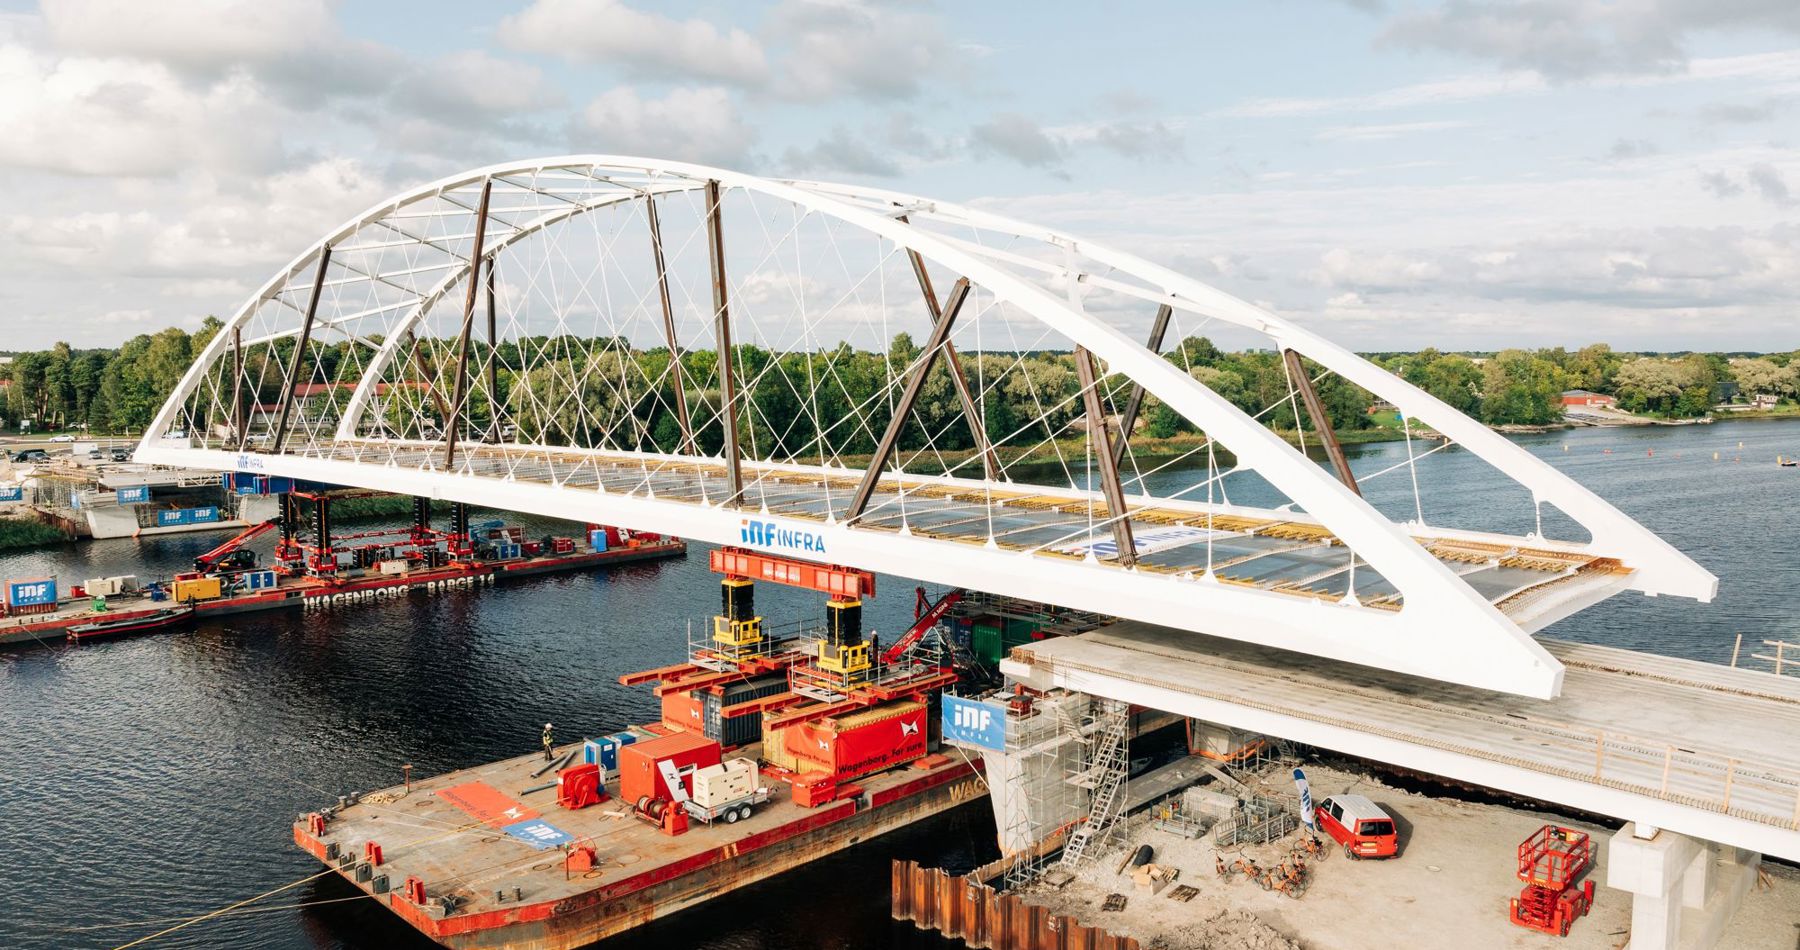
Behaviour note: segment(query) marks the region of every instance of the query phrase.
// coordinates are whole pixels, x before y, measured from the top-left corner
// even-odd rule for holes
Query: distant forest
[[[1562,392],[1576,388],[1613,396],[1628,411],[1664,417],[1705,416],[1717,403],[1763,396],[1790,412],[1800,391],[1800,353],[1625,353],[1597,343],[1572,352],[1561,348],[1472,353],[1436,351],[1364,355],[1448,404],[1491,425],[1545,425],[1562,419]],[[75,349],[64,342],[44,351],[15,352],[0,368],[0,428],[15,429],[27,421],[35,432],[86,427],[95,434],[138,434],[222,323],[210,317],[195,334],[174,328],[132,338],[116,349]],[[488,401],[503,406],[524,439],[580,440],[594,421],[636,414],[640,429],[660,446],[676,442],[667,394],[646,393],[636,406],[619,405],[618,388],[592,385],[592,378],[661,379],[669,362],[667,349],[638,350],[614,340],[522,340],[533,367],[526,372],[519,341],[498,346],[498,400],[483,393],[470,402],[474,422],[482,422]],[[902,333],[885,354],[848,349],[780,355],[781,366],[747,394],[758,411],[744,414],[745,433],[773,457],[802,452],[809,434],[773,430],[768,420],[790,421],[801,411],[791,384],[769,381],[818,379],[819,413],[828,419],[862,404],[884,414],[886,400],[870,399],[888,377],[889,359],[903,364],[918,353],[917,343]],[[969,377],[987,381],[986,429],[998,441],[1011,432],[1013,444],[1031,444],[1081,418],[1077,373],[1071,353],[962,353]],[[1205,337],[1188,337],[1166,355],[1168,360],[1277,431],[1297,429],[1283,361],[1273,350],[1223,351]],[[1335,429],[1350,431],[1394,424],[1367,392],[1329,373],[1318,387]],[[941,449],[964,449],[970,440],[966,427],[946,423],[961,411],[941,363],[922,395],[917,418]],[[304,380],[354,381],[359,371],[345,344],[313,344]],[[1147,399],[1139,434],[1164,439],[1192,430],[1185,420],[1153,399]],[[712,378],[717,356],[708,350],[681,355],[689,383]],[[758,378],[776,354],[742,345],[738,356],[746,379]],[[719,394],[701,389],[688,393],[695,419],[709,417]],[[872,450],[871,437],[860,425],[837,450],[847,455]],[[246,358],[287,362],[293,341],[281,340]],[[422,394],[390,400],[389,416],[420,411]],[[447,365],[449,342],[428,340],[436,365]],[[699,434],[706,449],[721,441],[717,431]],[[250,393],[258,401],[273,402],[277,392]],[[577,403],[587,411],[538,409]],[[1046,409],[1053,409],[1042,424],[1026,426]],[[1125,381],[1112,379],[1107,391],[1117,392]]]

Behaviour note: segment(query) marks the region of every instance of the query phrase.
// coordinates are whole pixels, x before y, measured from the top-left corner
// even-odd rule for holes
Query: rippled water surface
[[[319,867],[291,845],[288,821],[343,791],[396,784],[404,761],[426,775],[531,750],[542,722],[554,721],[562,738],[607,731],[657,715],[648,690],[618,686],[619,673],[680,660],[686,623],[716,609],[717,585],[698,544],[687,558],[313,613],[283,612],[209,620],[192,632],[71,648],[59,646],[0,652],[0,945],[11,947],[111,947],[171,925],[154,919],[204,913],[314,873]],[[1521,438],[1519,443],[1626,510],[1722,578],[1714,604],[1625,594],[1553,627],[1548,634],[1723,663],[1736,632],[1800,639],[1799,470],[1775,467],[1776,454],[1800,455],[1800,423],[1745,422],[1676,428],[1589,430]],[[899,856],[968,867],[991,854],[993,827],[978,804],[658,923],[616,944],[716,948],[945,946],[886,919],[888,858]],[[300,885],[266,899],[267,912],[217,919],[159,938],[148,947],[369,948],[428,945],[335,879]],[[1489,526],[1531,531],[1536,519],[1528,499],[1462,451],[1453,448],[1422,460],[1419,508],[1430,523],[1458,524],[1458,514],[1479,507]],[[168,574],[218,542],[218,535],[195,535],[0,556],[0,578],[55,573],[66,583],[110,573]],[[869,625],[885,635],[901,631],[911,616],[911,584],[885,577],[880,595],[866,609]],[[1411,517],[1416,503],[1405,468],[1368,483],[1368,496],[1386,512]],[[817,597],[763,585],[758,606],[774,620],[813,615]],[[1352,448],[1354,469],[1366,475],[1406,460],[1404,443]],[[1255,483],[1235,475],[1226,485],[1238,503],[1265,503]],[[1192,471],[1156,476],[1175,487],[1193,483]]]

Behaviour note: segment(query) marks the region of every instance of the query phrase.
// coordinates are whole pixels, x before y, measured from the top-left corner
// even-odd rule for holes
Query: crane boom
[[[279,519],[270,519],[245,529],[217,547],[197,557],[194,562],[196,571],[210,571],[229,555],[262,534],[276,527]]]
[[[913,626],[895,643],[885,651],[882,658],[884,663],[895,663],[913,646],[919,642],[928,631],[940,621],[943,617],[963,597],[963,590],[952,590],[939,599],[936,603],[919,615]],[[923,597],[923,588],[919,588],[921,595]]]

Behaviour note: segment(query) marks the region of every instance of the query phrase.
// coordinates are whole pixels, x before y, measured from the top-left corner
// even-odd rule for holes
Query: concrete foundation
[[[1630,822],[1611,837],[1607,848],[1606,885],[1632,894],[1630,950],[1707,950],[1716,946],[1756,879],[1761,855]]]

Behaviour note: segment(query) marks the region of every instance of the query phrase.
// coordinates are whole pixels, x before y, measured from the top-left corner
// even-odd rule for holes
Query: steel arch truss
[[[1347,350],[1212,287],[1115,250],[969,208],[864,188],[771,180],[684,163],[579,155],[475,170],[396,197],[345,223],[272,278],[212,338],[143,438],[142,460],[290,475],[733,543],[1109,613],[1473,686],[1547,697],[1560,690],[1561,667],[1529,633],[1623,589],[1710,599],[1715,578],[1651,533],[1536,457]],[[1426,525],[1409,441],[1415,517],[1396,523],[1365,499],[1341,456],[1328,471],[1217,390],[1219,374],[1162,345],[1213,324],[1258,334],[1283,355],[1291,419],[1320,404],[1312,382],[1336,374],[1444,435],[1524,489],[1535,529],[1503,531]],[[1150,404],[1165,426],[1195,430],[1179,462],[1137,459],[1125,436]],[[1541,526],[1547,505],[1589,537],[1551,541]],[[1118,325],[1154,323],[1148,347]]]

